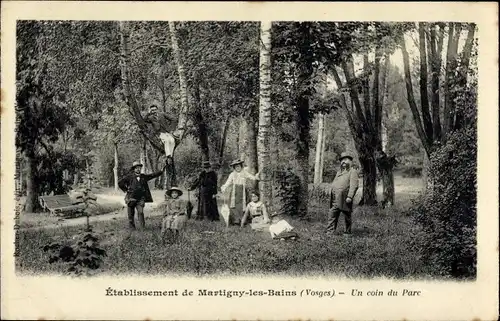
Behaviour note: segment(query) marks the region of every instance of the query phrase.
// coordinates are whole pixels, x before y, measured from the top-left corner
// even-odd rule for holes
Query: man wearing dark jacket
[[[349,235],[351,234],[353,199],[358,189],[358,171],[352,167],[353,156],[345,152],[341,154],[340,160],[341,164],[340,170],[337,173],[332,184],[330,196],[330,207],[328,220],[327,233],[333,235],[337,227],[338,221],[341,213],[343,213],[345,218],[345,235]]]
[[[142,174],[141,171],[143,165],[139,162],[134,162],[131,168],[131,172],[120,180],[118,184],[121,190],[126,193],[125,200],[128,212],[129,226],[131,229],[135,229],[135,223],[134,216],[136,209],[140,227],[144,228],[145,224],[144,213],[144,209],[145,203],[149,203],[153,202],[150,190],[149,191],[148,181],[162,175],[164,169],[155,173],[149,174]]]

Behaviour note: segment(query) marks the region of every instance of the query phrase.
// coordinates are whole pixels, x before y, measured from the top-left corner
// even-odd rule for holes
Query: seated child
[[[163,243],[165,243],[165,238],[167,238],[169,244],[175,243],[177,240],[179,235],[179,231],[184,228],[187,220],[187,216],[186,205],[179,198],[182,194],[182,190],[176,187],[172,187],[165,193],[168,198],[166,204],[166,208],[162,222],[162,226],[161,230],[162,238]]]
[[[270,221],[268,213],[265,204],[260,201],[260,195],[257,191],[253,191],[251,195],[252,200],[247,206],[244,213],[241,223],[241,227],[244,227],[248,219],[251,223],[252,229],[258,230],[267,228]]]

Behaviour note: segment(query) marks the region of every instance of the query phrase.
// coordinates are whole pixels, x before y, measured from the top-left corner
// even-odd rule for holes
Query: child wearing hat
[[[166,207],[163,218],[162,223],[162,227],[161,231],[163,244],[166,240],[170,244],[177,242],[179,235],[179,231],[184,228],[187,220],[187,215],[186,204],[179,199],[183,192],[178,187],[173,187],[166,191],[166,196],[169,196],[166,200]]]

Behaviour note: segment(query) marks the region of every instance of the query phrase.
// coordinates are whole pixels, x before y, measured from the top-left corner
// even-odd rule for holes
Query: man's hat
[[[179,198],[183,193],[184,192],[180,189],[176,187],[172,187],[166,191],[166,193],[170,198],[173,191],[177,191],[178,193]]]
[[[347,152],[343,152],[341,155],[339,160],[341,161],[342,159],[346,158],[350,158],[352,162],[353,158],[353,156]]]
[[[229,165],[232,167],[237,166],[235,165],[240,165],[244,163],[245,162],[239,159],[234,161]]]
[[[205,168],[210,168],[211,166],[210,162],[208,161],[203,161],[202,163],[202,167]]]
[[[131,167],[132,171],[135,167],[139,166],[142,167],[143,165],[138,161],[134,161]]]

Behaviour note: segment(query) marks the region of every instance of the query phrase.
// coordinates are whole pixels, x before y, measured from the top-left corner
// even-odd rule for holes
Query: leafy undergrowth
[[[420,232],[410,219],[397,208],[382,211],[358,206],[354,215],[353,236],[347,238],[340,234],[332,237],[325,237],[326,208],[311,205],[311,222],[287,219],[300,235],[299,240],[292,242],[273,240],[268,232],[255,232],[249,228],[225,227],[222,222],[189,221],[179,244],[163,246],[160,237],[160,217],[148,217],[146,229],[141,231],[128,232],[126,219],[93,223],[93,231],[100,237],[100,247],[106,251],[107,255],[99,269],[100,274],[142,274],[225,275],[265,274],[302,275],[333,275],[344,277],[369,278],[373,277],[410,278],[428,277],[433,275],[432,267],[421,260],[413,245],[416,237]],[[64,267],[48,263],[46,254],[39,247],[62,240],[81,231],[82,227],[64,227],[60,229],[19,231],[19,248],[21,253],[16,262],[18,271],[29,273],[64,273]],[[340,230],[344,227],[341,219]]]

